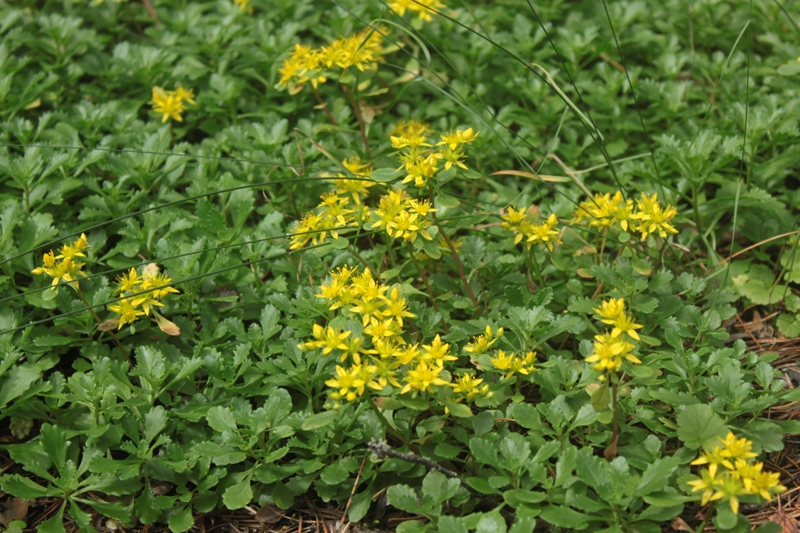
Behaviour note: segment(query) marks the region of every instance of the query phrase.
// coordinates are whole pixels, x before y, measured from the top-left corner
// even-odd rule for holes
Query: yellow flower
[[[442,366],[430,365],[421,360],[415,368],[408,371],[405,379],[406,383],[401,392],[402,395],[410,391],[419,392],[432,392],[431,387],[435,385],[447,385],[447,382],[439,377],[443,370]]]
[[[442,342],[442,341],[438,333],[431,343],[431,344],[422,346],[423,350],[422,359],[424,361],[432,361],[437,364],[440,365],[447,361],[457,360],[457,358],[449,353],[450,344]]]
[[[56,259],[73,259],[76,257],[85,257],[84,251],[88,248],[88,241],[86,235],[82,233],[80,237],[74,243],[67,245],[63,245],[59,250],[59,255],[55,256]]]
[[[170,285],[173,280],[167,277],[165,273],[159,272],[156,263],[149,263],[144,269],[140,290],[145,290],[152,289],[151,293],[154,298],[162,298],[171,293],[178,293],[179,291]]]
[[[346,331],[340,333],[331,327],[325,328],[317,323],[312,326],[312,335],[315,340],[299,344],[298,348],[305,350],[317,348],[323,348],[323,354],[327,355],[335,349],[343,350],[347,350],[348,345],[344,342],[352,332]]]
[[[724,456],[733,459],[749,459],[758,456],[752,451],[752,442],[744,438],[738,438],[731,432],[729,432],[724,440],[720,439],[725,449],[722,453]]]
[[[468,128],[467,130],[458,130],[449,132],[441,135],[442,141],[435,146],[447,145],[451,150],[456,150],[460,145],[469,143],[475,140],[478,136],[478,132],[474,132],[472,128]]]
[[[691,462],[692,465],[700,465],[709,464],[708,469],[711,473],[712,477],[716,475],[719,465],[723,465],[727,468],[733,468],[732,464],[723,453],[723,448],[717,446],[710,452],[704,450],[698,458]]]
[[[595,336],[595,340],[593,352],[590,356],[585,359],[588,363],[594,363],[593,368],[598,371],[602,372],[607,370],[613,372],[619,370],[624,359],[640,365],[641,361],[631,353],[634,346],[618,337],[613,337],[607,333]]]
[[[761,495],[764,499],[769,500],[773,494],[780,494],[786,491],[788,489],[779,483],[780,478],[780,474],[776,472],[762,472],[755,477],[752,481],[750,491],[751,493]]]
[[[366,384],[361,365],[355,365],[348,369],[341,366],[337,365],[335,378],[325,381],[326,385],[337,390],[332,396],[337,400],[344,398],[351,402],[355,400],[364,393]]]
[[[602,322],[610,325],[614,324],[618,317],[624,314],[625,310],[625,304],[624,299],[620,298],[620,299],[611,298],[611,299],[603,301],[598,308],[592,310],[599,315]]]
[[[490,326],[487,325],[484,334],[478,336],[474,336],[472,342],[467,344],[463,351],[477,355],[489,352],[490,347],[496,343],[498,339],[502,336],[504,331],[503,328],[499,328],[495,334]]]
[[[172,91],[166,91],[159,87],[154,87],[152,91],[152,101],[153,111],[163,114],[162,119],[162,123],[171,118],[180,122],[183,120],[181,114],[186,110],[180,97]]]
[[[616,318],[613,323],[614,327],[611,333],[611,337],[616,337],[623,333],[637,340],[637,341],[641,339],[635,329],[640,329],[644,326],[635,323],[632,316],[623,313]]]
[[[383,318],[391,319],[395,319],[401,328],[403,325],[403,318],[416,318],[416,315],[408,311],[405,298],[400,298],[400,293],[398,288],[394,286],[388,297],[384,297],[384,309],[380,313]]]
[[[705,469],[701,471],[701,478],[693,481],[689,481],[687,484],[691,486],[693,492],[703,490],[701,505],[706,505],[710,501],[719,500],[723,495],[717,491],[719,480],[715,478],[715,474]]]
[[[456,382],[450,384],[455,393],[465,396],[468,401],[480,394],[481,390],[479,386],[483,381],[483,379],[477,379],[470,374],[464,374],[458,378]]]
[[[431,14],[446,7],[440,0],[390,0],[388,4],[391,9],[396,12],[399,16],[403,16],[407,10],[417,12],[419,18],[429,22],[432,18]]]
[[[130,298],[123,298],[115,305],[109,305],[108,309],[118,314],[118,329],[120,329],[127,323],[132,323],[137,320],[138,317],[143,315],[146,313],[138,309],[139,306]]]
[[[66,283],[71,283],[76,288],[78,288],[77,276],[85,277],[86,275],[82,270],[86,263],[74,261],[75,257],[85,257],[84,251],[88,248],[88,242],[84,233],[80,238],[68,245],[63,245],[59,250],[59,255],[55,255],[52,251],[43,254],[43,266],[34,269],[30,272],[35,275],[40,275],[44,274],[52,277],[51,290],[55,290],[58,284],[62,281]]]
[[[118,286],[114,293],[117,294],[124,292],[138,292],[138,287],[143,281],[141,277],[140,278],[135,268],[131,268],[128,273],[120,276],[117,281]]]
[[[527,375],[533,372],[533,363],[535,356],[534,352],[529,352],[523,359],[513,353],[506,354],[504,350],[499,350],[494,357],[490,357],[490,361],[494,367],[502,372],[506,372],[504,379],[508,379],[516,373]]]

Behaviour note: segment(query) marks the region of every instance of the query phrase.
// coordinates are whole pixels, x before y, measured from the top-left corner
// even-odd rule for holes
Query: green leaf
[[[433,500],[433,504],[436,505],[443,503],[453,497],[461,484],[459,478],[449,478],[440,472],[433,470],[426,475],[422,483],[422,492],[425,496],[429,496]]]
[[[220,433],[227,432],[235,433],[237,429],[237,425],[233,413],[229,407],[216,406],[209,409],[206,417],[209,425],[211,428]]]
[[[607,409],[610,404],[611,398],[610,389],[607,382],[604,382],[601,386],[592,392],[591,397],[591,404],[595,411],[599,412]]]
[[[64,521],[64,512],[66,505],[66,501],[64,501],[55,514],[50,518],[40,524],[37,529],[37,533],[66,533],[63,523]]]
[[[156,437],[167,425],[167,417],[165,408],[162,406],[153,406],[145,416],[145,439],[148,443],[153,441]]]
[[[638,497],[643,496],[655,491],[660,490],[667,485],[667,481],[675,470],[679,465],[678,459],[673,456],[665,458],[657,459],[646,468],[639,483],[634,492],[633,496]]]
[[[534,405],[523,402],[513,403],[508,407],[508,416],[516,420],[519,425],[527,429],[541,429],[543,426],[539,412]]]
[[[450,533],[468,533],[468,529],[461,519],[453,516],[441,516],[438,521],[438,531]]]
[[[721,417],[715,413],[709,405],[703,404],[688,405],[684,409],[677,417],[678,437],[687,447],[696,450],[700,448],[706,443],[713,444],[717,437],[724,437],[727,432],[727,427]]]
[[[0,478],[0,487],[4,492],[25,500],[29,500],[46,497],[51,495],[51,491],[28,478],[17,474],[12,475],[5,475]]]
[[[483,438],[475,437],[470,440],[470,451],[479,464],[485,465],[498,466],[498,453],[497,442]]]
[[[800,62],[796,61],[792,61],[778,67],[777,71],[779,75],[786,76],[794,76],[800,73]]]
[[[42,375],[43,369],[38,365],[25,363],[21,365],[13,367],[8,374],[0,389],[0,408],[4,407],[12,400],[20,396],[29,390],[32,383],[39,379]]]
[[[468,406],[463,404],[451,402],[445,402],[445,405],[453,416],[461,418],[468,418],[473,416],[472,412]]]
[[[140,519],[142,523],[148,525],[154,523],[159,517],[161,513],[160,509],[155,508],[154,503],[154,495],[150,486],[147,482],[142,493],[136,499],[134,503],[134,509],[136,516]]]
[[[228,487],[223,494],[223,502],[228,509],[238,509],[242,508],[248,504],[253,500],[253,492],[249,478],[245,478],[240,482]]]
[[[395,180],[402,176],[402,172],[393,169],[387,168],[377,169],[370,174],[370,178],[376,181],[381,182],[390,182]]]
[[[495,511],[484,515],[480,520],[476,528],[475,533],[507,533],[507,527],[504,518],[499,514],[501,513]]]
[[[502,493],[490,485],[488,481],[482,478],[476,477],[467,477],[466,480],[467,484],[478,492],[484,494],[500,494]]]
[[[509,529],[508,533],[532,533],[534,529],[536,524],[536,519],[529,517],[524,517],[516,516],[513,526]]]
[[[547,494],[543,492],[535,492],[531,490],[521,489],[512,489],[504,491],[503,498],[506,503],[515,508],[525,504],[537,504],[543,501],[547,498]]]
[[[591,520],[597,518],[575,511],[568,507],[556,505],[550,505],[543,509],[539,516],[540,518],[553,525],[560,527],[579,529],[586,527]]]
[[[352,502],[348,514],[348,518],[351,522],[356,523],[360,522],[366,515],[368,511],[372,500],[371,499],[372,494],[370,490],[366,490],[353,496]]]
[[[63,475],[67,471],[66,458],[68,445],[66,432],[62,428],[48,424],[44,424],[40,431],[40,441],[43,448],[52,461],[57,470]]]
[[[729,505],[721,505],[717,510],[716,514],[713,521],[718,528],[724,530],[729,530],[734,528],[738,522],[738,515],[732,511]]]
[[[338,416],[340,412],[332,410],[330,411],[325,411],[312,415],[302,422],[301,429],[309,431],[321,428],[330,425]]]
[[[194,524],[194,518],[192,514],[192,506],[190,503],[179,512],[171,516],[168,521],[168,528],[174,533],[183,533],[189,530]]]
[[[418,501],[416,492],[410,487],[406,485],[392,485],[387,492],[387,496],[389,503],[398,509],[409,513],[416,514],[420,513],[422,509]]]

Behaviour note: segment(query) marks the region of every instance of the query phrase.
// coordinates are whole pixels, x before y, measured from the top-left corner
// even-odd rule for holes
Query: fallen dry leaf
[[[255,516],[256,520],[261,523],[268,524],[273,524],[279,521],[283,517],[277,507],[267,504],[269,505],[265,505],[258,510]]]
[[[22,520],[26,517],[29,506],[29,501],[16,498],[11,498],[3,504],[4,509],[3,513],[0,513],[0,524],[7,526],[12,522],[18,520]]]
[[[781,526],[782,533],[798,533],[798,521],[784,512],[779,510],[778,512],[769,517],[769,521],[773,522]]]

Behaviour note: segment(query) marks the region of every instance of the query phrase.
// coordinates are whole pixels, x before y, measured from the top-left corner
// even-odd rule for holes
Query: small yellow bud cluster
[[[662,207],[658,201],[656,192],[649,197],[643,193],[634,207],[634,201],[630,199],[626,200],[618,190],[613,196],[609,194],[596,194],[592,199],[582,202],[576,209],[574,215],[574,223],[587,220],[590,227],[607,228],[618,224],[623,231],[639,232],[643,241],[649,234],[657,234],[662,238],[679,233],[670,222],[677,215],[677,209],[673,206],[669,205]]]
[[[32,274],[37,275],[45,274],[52,277],[51,290],[55,290],[58,284],[62,281],[66,283],[72,283],[77,289],[78,285],[77,275],[84,277],[87,275],[81,270],[85,265],[85,263],[74,260],[79,257],[86,257],[84,252],[88,247],[88,241],[85,234],[81,234],[80,238],[68,245],[63,245],[59,250],[59,254],[55,255],[52,251],[44,254],[43,259],[43,266],[32,270]]]
[[[632,315],[626,314],[624,298],[617,299],[613,298],[602,302],[599,308],[594,309],[603,324],[613,325],[613,329],[595,337],[593,353],[585,359],[588,363],[594,363],[593,368],[601,372],[615,372],[621,368],[624,359],[637,364],[642,363],[633,353],[635,346],[629,340],[641,340],[636,329],[642,329],[641,325],[635,323]]]
[[[359,225],[357,217],[352,215],[357,211],[349,208],[351,196],[340,196],[340,190],[336,190],[321,195],[321,202],[317,207],[317,212],[312,211],[305,214],[299,223],[296,223],[291,233],[291,240],[290,249],[295,250],[303,247],[310,241],[315,245],[324,243],[329,233],[334,240],[339,240],[339,232]]]
[[[491,364],[492,369],[504,374],[503,379],[509,379],[516,374],[529,375],[535,371],[534,364],[536,356],[531,350],[524,355],[512,353],[507,353],[503,350],[492,351],[493,346],[504,334],[504,328],[493,329],[487,325],[483,334],[474,336],[472,340],[463,350],[468,353],[476,360],[487,366]]]
[[[432,15],[446,7],[444,3],[439,0],[390,0],[387,5],[400,16],[404,16],[406,11],[413,11],[417,12],[420,19],[426,21],[432,20]]]
[[[752,462],[756,455],[752,450],[752,442],[744,438],[738,438],[730,431],[725,439],[719,439],[723,446],[715,446],[711,451],[705,450],[691,465],[709,465],[700,471],[700,478],[688,482],[694,492],[703,491],[701,504],[705,505],[711,501],[721,500],[728,501],[732,512],[739,513],[739,495],[759,495],[766,500],[770,500],[773,495],[785,492],[787,488],[780,484],[780,473],[763,472],[763,462]],[[725,470],[720,470],[720,465]]]
[[[340,195],[351,196],[356,205],[361,205],[363,201],[369,194],[369,188],[375,185],[375,181],[365,181],[362,179],[348,179],[348,176],[343,173],[338,173],[335,183]],[[369,178],[374,169],[373,165],[368,163],[362,163],[359,156],[345,159],[342,164],[352,175],[358,178]]]
[[[248,10],[248,13],[252,14],[253,10],[252,6],[250,6],[250,0],[233,0],[233,1],[237,6],[238,4],[239,9],[243,11],[246,9]]]
[[[559,231],[555,230],[558,220],[555,214],[551,214],[546,221],[539,224],[532,222],[528,213],[526,210],[509,207],[506,213],[501,215],[502,220],[501,227],[508,229],[516,233],[514,243],[517,244],[524,239],[528,250],[535,244],[540,244],[547,247],[552,252],[555,244],[560,244]]]
[[[165,90],[160,87],[153,87],[152,92],[152,106],[154,112],[163,114],[162,119],[162,123],[171,118],[179,122],[183,120],[181,114],[186,111],[184,102],[195,105],[194,94],[192,89],[184,89],[179,83],[173,91],[169,91]]]
[[[464,130],[456,130],[440,135],[441,141],[434,146],[427,142],[426,135],[429,131],[426,125],[412,121],[395,135],[390,135],[391,144],[398,152],[398,158],[402,164],[400,169],[405,169],[407,174],[402,183],[414,182],[418,188],[424,188],[428,182],[439,170],[439,163],[443,160],[445,170],[449,170],[453,165],[465,170],[469,169],[463,161],[468,157],[464,154],[463,146],[475,140],[479,134],[471,128]]]
[[[436,211],[427,200],[412,199],[402,190],[393,189],[380,198],[378,208],[371,212],[371,229],[383,228],[392,239],[402,239],[408,242],[414,242],[418,236],[430,241],[432,237],[428,230],[433,225],[429,214]]]
[[[508,379],[517,373],[523,375],[530,375],[535,371],[534,364],[536,358],[535,353],[531,351],[527,352],[524,356],[513,353],[507,353],[503,350],[498,350],[494,356],[489,359],[496,370],[505,373],[504,379]]]
[[[156,263],[150,263],[143,268],[141,276],[134,267],[118,278],[115,293],[123,297],[115,304],[109,305],[107,309],[119,315],[103,324],[116,325],[117,329],[121,329],[125,324],[132,324],[141,316],[148,316],[152,313],[160,329],[171,335],[180,335],[179,328],[156,311],[154,307],[163,307],[164,305],[160,300],[172,293],[180,292],[171,285],[172,279],[167,277],[165,273],[160,272]],[[106,329],[102,325],[100,329]]]
[[[375,70],[383,55],[382,36],[386,32],[382,27],[377,30],[367,28],[348,37],[342,37],[319,49],[315,49],[306,45],[296,44],[293,52],[283,63],[279,71],[280,78],[276,88],[281,89],[288,89],[290,94],[297,94],[309,81],[315,89],[320,84],[326,82],[329,76],[336,73],[337,69],[344,71],[354,66],[360,71]]]
[[[434,393],[436,387],[449,386],[458,394],[471,401],[478,393],[485,394],[489,388],[474,390],[482,381],[471,376],[462,376],[453,384],[445,379],[445,364],[458,359],[450,352],[450,344],[443,341],[438,334],[429,344],[411,343],[407,341],[407,319],[415,318],[398,286],[386,287],[373,278],[371,271],[346,266],[330,272],[330,280],[323,284],[317,297],[327,301],[330,310],[347,317],[359,317],[364,330],[360,335],[317,324],[312,327],[312,338],[298,345],[301,350],[321,349],[324,355],[335,355],[342,364],[337,365],[335,375],[325,384],[333,390],[329,394],[329,407],[339,410],[342,401],[354,402],[368,390],[383,391],[387,387],[402,394]]]

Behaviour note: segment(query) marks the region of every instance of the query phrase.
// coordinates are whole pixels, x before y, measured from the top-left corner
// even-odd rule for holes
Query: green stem
[[[442,324],[445,332],[449,334],[449,328],[444,320],[444,316],[438,306],[431,287],[425,274],[416,260],[414,256],[414,252],[410,245],[408,247],[409,256],[420,276],[425,286],[434,309],[442,316]]]
[[[98,324],[102,324],[104,322],[102,320],[88,301],[82,292],[78,284],[75,288],[78,295],[84,304],[86,306],[97,322]],[[122,345],[120,341],[113,330],[108,331],[116,343],[122,354],[125,358],[131,367],[133,366],[131,361],[129,355]],[[76,286],[78,283],[76,280]]]
[[[450,250],[458,269],[462,282],[466,289],[475,309],[478,309],[479,305],[478,301],[467,279],[459,256],[449,236],[440,223],[434,211],[431,215],[434,222]],[[431,196],[431,204],[433,204],[433,199]]]
[[[715,510],[716,501],[711,501],[706,511],[704,519],[695,531],[695,533],[702,533],[705,527],[709,522]]]
[[[371,398],[367,398],[366,400],[369,405],[387,431],[393,435],[406,445],[411,450],[418,454],[418,449],[403,435],[393,427],[392,427]]]
[[[544,281],[538,262],[535,258],[533,252],[533,248],[532,246],[529,256],[530,262],[533,267],[534,272],[540,285],[540,288],[544,288]]]
[[[348,244],[347,249],[350,253],[354,255],[365,267],[368,270],[375,276],[376,272],[363,257],[359,253],[353,246]]]

